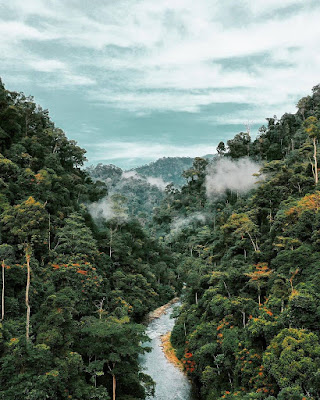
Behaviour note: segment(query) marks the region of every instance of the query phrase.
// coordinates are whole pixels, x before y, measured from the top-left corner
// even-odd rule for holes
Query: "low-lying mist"
[[[223,194],[227,189],[239,193],[244,193],[253,188],[255,184],[261,180],[261,176],[254,176],[254,174],[258,174],[261,167],[261,165],[247,158],[243,158],[238,160],[233,160],[226,158],[222,158],[213,164],[208,166],[206,179],[205,183],[207,196],[210,198]]]

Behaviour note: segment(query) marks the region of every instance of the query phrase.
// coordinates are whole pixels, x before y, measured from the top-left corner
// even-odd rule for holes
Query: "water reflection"
[[[160,337],[173,329],[174,323],[174,319],[169,317],[172,313],[174,306],[171,306],[161,317],[152,321],[148,326],[147,331],[148,335],[151,339],[151,341],[148,345],[153,349],[150,353],[146,353],[141,359],[141,364],[145,372],[151,376],[156,383],[155,396],[147,399],[160,400],[195,400],[191,392],[192,390],[191,384],[183,373],[166,359],[161,347],[161,341]]]

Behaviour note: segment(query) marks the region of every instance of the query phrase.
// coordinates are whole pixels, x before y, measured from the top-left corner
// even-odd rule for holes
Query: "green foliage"
[[[101,200],[107,193],[106,183],[92,180],[86,171],[80,168],[85,160],[85,151],[67,139],[63,131],[55,127],[47,112],[21,93],[8,92],[0,82],[0,258],[2,269],[2,294],[4,298],[5,314],[0,327],[0,399],[58,400],[67,399],[83,400],[90,399],[108,400],[113,390],[113,374],[117,383],[117,399],[143,399],[153,392],[153,381],[139,369],[138,356],[147,350],[141,343],[146,340],[145,327],[138,324],[150,310],[170,300],[181,285],[176,278],[176,258],[167,248],[148,236],[138,221],[124,217],[126,200],[121,194],[112,195],[114,218],[107,222],[92,220],[86,205]],[[30,318],[30,323],[25,323],[25,307]],[[26,324],[30,329],[25,335]]]
[[[147,312],[168,301],[182,289],[182,303],[171,338],[188,375],[199,388],[203,399],[315,400],[320,397],[320,343],[319,339],[320,301],[318,290],[320,282],[320,198],[317,180],[317,146],[320,112],[320,86],[313,87],[312,95],[299,100],[297,113],[267,119],[269,125],[261,127],[257,138],[253,140],[248,133],[241,132],[232,139],[218,145],[219,157],[239,158],[245,156],[261,163],[262,182],[248,194],[228,191],[213,199],[206,196],[207,166],[218,159],[163,159],[137,170],[143,179],[128,178],[124,184],[121,170],[113,166],[99,166],[90,169],[91,178],[82,168],[85,151],[80,148],[49,120],[48,112],[35,105],[32,98],[7,91],[0,83],[0,239],[0,257],[3,262],[6,315],[0,327],[0,399],[109,399],[116,382],[118,399],[144,399],[153,392],[153,381],[140,370],[138,356],[148,349],[141,345],[147,339],[141,322]],[[26,341],[24,334],[26,270],[25,258],[32,265],[30,340]],[[84,205],[101,200],[106,194],[108,188],[112,217],[94,221]],[[163,193],[147,183],[147,177],[161,177],[169,183],[181,178],[182,168],[185,185],[178,189],[171,183]],[[142,229],[141,222],[150,230]]]
[[[302,99],[298,104],[298,112],[268,119],[268,126],[260,128],[258,137],[254,140],[246,133],[240,133],[227,142],[227,149],[222,141],[217,148],[220,157],[236,159],[246,156],[261,163],[261,172],[264,178],[252,192],[236,195],[228,191],[216,198],[206,198],[206,170],[197,174],[195,166],[184,173],[189,182],[178,191],[169,192],[155,216],[159,234],[170,233],[166,240],[174,251],[182,254],[178,271],[186,285],[183,292],[183,301],[171,338],[179,357],[184,361],[188,375],[198,386],[203,399],[300,399],[318,399],[320,395],[319,319],[320,299],[317,289],[320,281],[319,256],[320,209],[319,192],[316,179],[318,127],[320,109],[319,86],[315,86],[312,95]]]
[[[135,167],[135,171],[145,177],[155,177],[162,178],[165,182],[172,183],[177,186],[183,185],[185,182],[182,176],[183,171],[191,167],[193,162],[193,159],[189,157],[164,157],[160,159],[147,165],[136,168]]]
[[[64,222],[64,226],[59,229],[56,234],[58,242],[55,251],[59,254],[63,255],[72,256],[87,257],[92,259],[98,252],[97,245],[90,228],[85,225],[84,218],[80,214],[76,213],[72,213],[66,218]]]
[[[318,336],[316,334],[300,329],[289,328],[291,329],[283,329],[271,342],[264,354],[263,361],[266,368],[276,380],[280,388],[289,388],[293,387],[298,388],[301,393],[306,388],[311,395],[317,396],[320,382],[319,380],[320,364],[320,345]]]

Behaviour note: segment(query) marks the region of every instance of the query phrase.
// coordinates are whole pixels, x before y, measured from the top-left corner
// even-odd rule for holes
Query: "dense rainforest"
[[[123,206],[129,218],[136,218],[142,225],[151,227],[153,209],[160,205],[165,195],[165,190],[166,184],[162,178],[150,178],[141,175],[134,171],[123,171],[122,169],[111,164],[109,165],[98,164],[98,165],[87,168],[87,171],[93,180],[105,183],[108,191],[108,196],[103,201],[112,207],[114,201],[119,203],[120,195],[122,198]]]
[[[202,400],[239,399],[293,400],[320,399],[320,293],[320,187],[318,181],[318,144],[320,137],[320,86],[315,86],[311,95],[303,98],[297,103],[297,113],[267,119],[267,126],[262,126],[257,137],[253,140],[248,132],[241,132],[225,143],[221,142],[217,148],[219,159],[211,163],[201,158],[196,159],[192,167],[183,174],[189,181],[179,190],[172,190],[154,216],[158,231],[172,251],[180,255],[179,273],[185,284],[183,300],[171,338],[188,374],[200,389]],[[257,172],[253,182],[252,172]]]
[[[112,204],[114,196],[124,196],[128,216],[136,218],[144,227],[148,227],[152,233],[153,229],[152,217],[154,208],[159,206],[164,198],[167,191],[172,189],[181,187],[185,182],[184,171],[192,167],[194,159],[190,157],[164,157],[154,162],[129,170],[124,170],[112,164],[106,165],[100,163],[94,166],[91,166],[86,169],[92,179],[96,181],[104,182],[108,190],[108,202]],[[212,159],[214,155],[207,155],[202,158]]]
[[[147,217],[141,214],[145,201],[138,203],[127,183],[119,185],[123,172],[116,167],[84,169],[85,152],[49,119],[49,114],[22,93],[9,92],[0,81],[0,250],[1,272],[0,375],[0,400],[102,399],[139,400],[153,394],[153,380],[140,369],[138,357],[149,349],[143,345],[147,338],[142,320],[148,312],[181,293],[182,306],[176,311],[176,323],[171,335],[171,341],[184,365],[186,373],[198,388],[202,400],[234,399],[297,400],[320,399],[320,252],[320,189],[318,181],[318,142],[320,138],[320,86],[314,86],[312,94],[298,101],[296,113],[267,119],[267,125],[260,128],[256,138],[252,138],[248,130],[217,146],[218,157],[197,158],[186,166],[181,178],[185,183],[181,188],[169,184],[159,197],[143,211]],[[143,191],[149,185],[146,171],[136,191]],[[126,178],[131,188],[136,182],[129,173]],[[165,179],[161,173],[153,171],[150,176]]]
[[[96,203],[108,194],[104,182],[94,181],[82,167],[85,160],[85,152],[49,119],[48,112],[35,104],[32,97],[26,97],[23,93],[9,92],[0,81],[0,245],[1,279],[0,370],[0,400],[77,399],[143,399],[153,391],[153,381],[139,369],[138,356],[148,349],[141,344],[147,340],[144,327],[141,322],[146,313],[171,299],[179,288],[176,272],[177,259],[164,245],[149,237],[135,218],[123,218],[123,199],[114,199],[112,218],[94,220],[87,208]]]

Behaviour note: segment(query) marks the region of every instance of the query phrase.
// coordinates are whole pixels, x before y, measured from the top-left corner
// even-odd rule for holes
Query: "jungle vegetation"
[[[88,204],[98,201],[108,194],[104,182],[94,181],[84,169],[85,152],[50,120],[48,112],[35,104],[32,97],[26,97],[23,93],[9,92],[0,81],[0,239],[1,287],[0,362],[0,399],[39,399],[143,399],[153,391],[153,381],[141,371],[137,357],[148,349],[141,344],[147,340],[142,320],[146,313],[171,299],[179,287],[175,272],[177,260],[164,246],[148,236],[137,219],[119,220],[116,215],[111,220],[94,221],[88,211]]]
[[[0,400],[114,399],[125,400],[144,399],[153,392],[153,381],[140,370],[138,356],[148,349],[142,345],[147,339],[142,321],[146,313],[181,293],[182,304],[170,339],[203,400],[229,399],[302,400],[320,398],[320,252],[320,189],[318,179],[318,161],[320,130],[320,86],[314,86],[312,94],[298,101],[296,113],[270,118],[253,139],[249,132],[241,132],[217,147],[218,158],[196,158],[181,175],[185,183],[181,188],[168,184],[162,198],[154,204],[152,222],[143,227],[133,207],[127,217],[125,193],[113,195],[113,217],[96,220],[88,210],[110,195],[110,186],[84,169],[85,152],[50,120],[48,112],[22,93],[10,92],[0,82],[0,250],[1,272],[0,378]],[[212,197],[207,190],[209,176],[222,159],[235,163],[244,160],[257,163],[258,182],[247,191],[228,189]],[[116,180],[117,167],[111,170]]]

